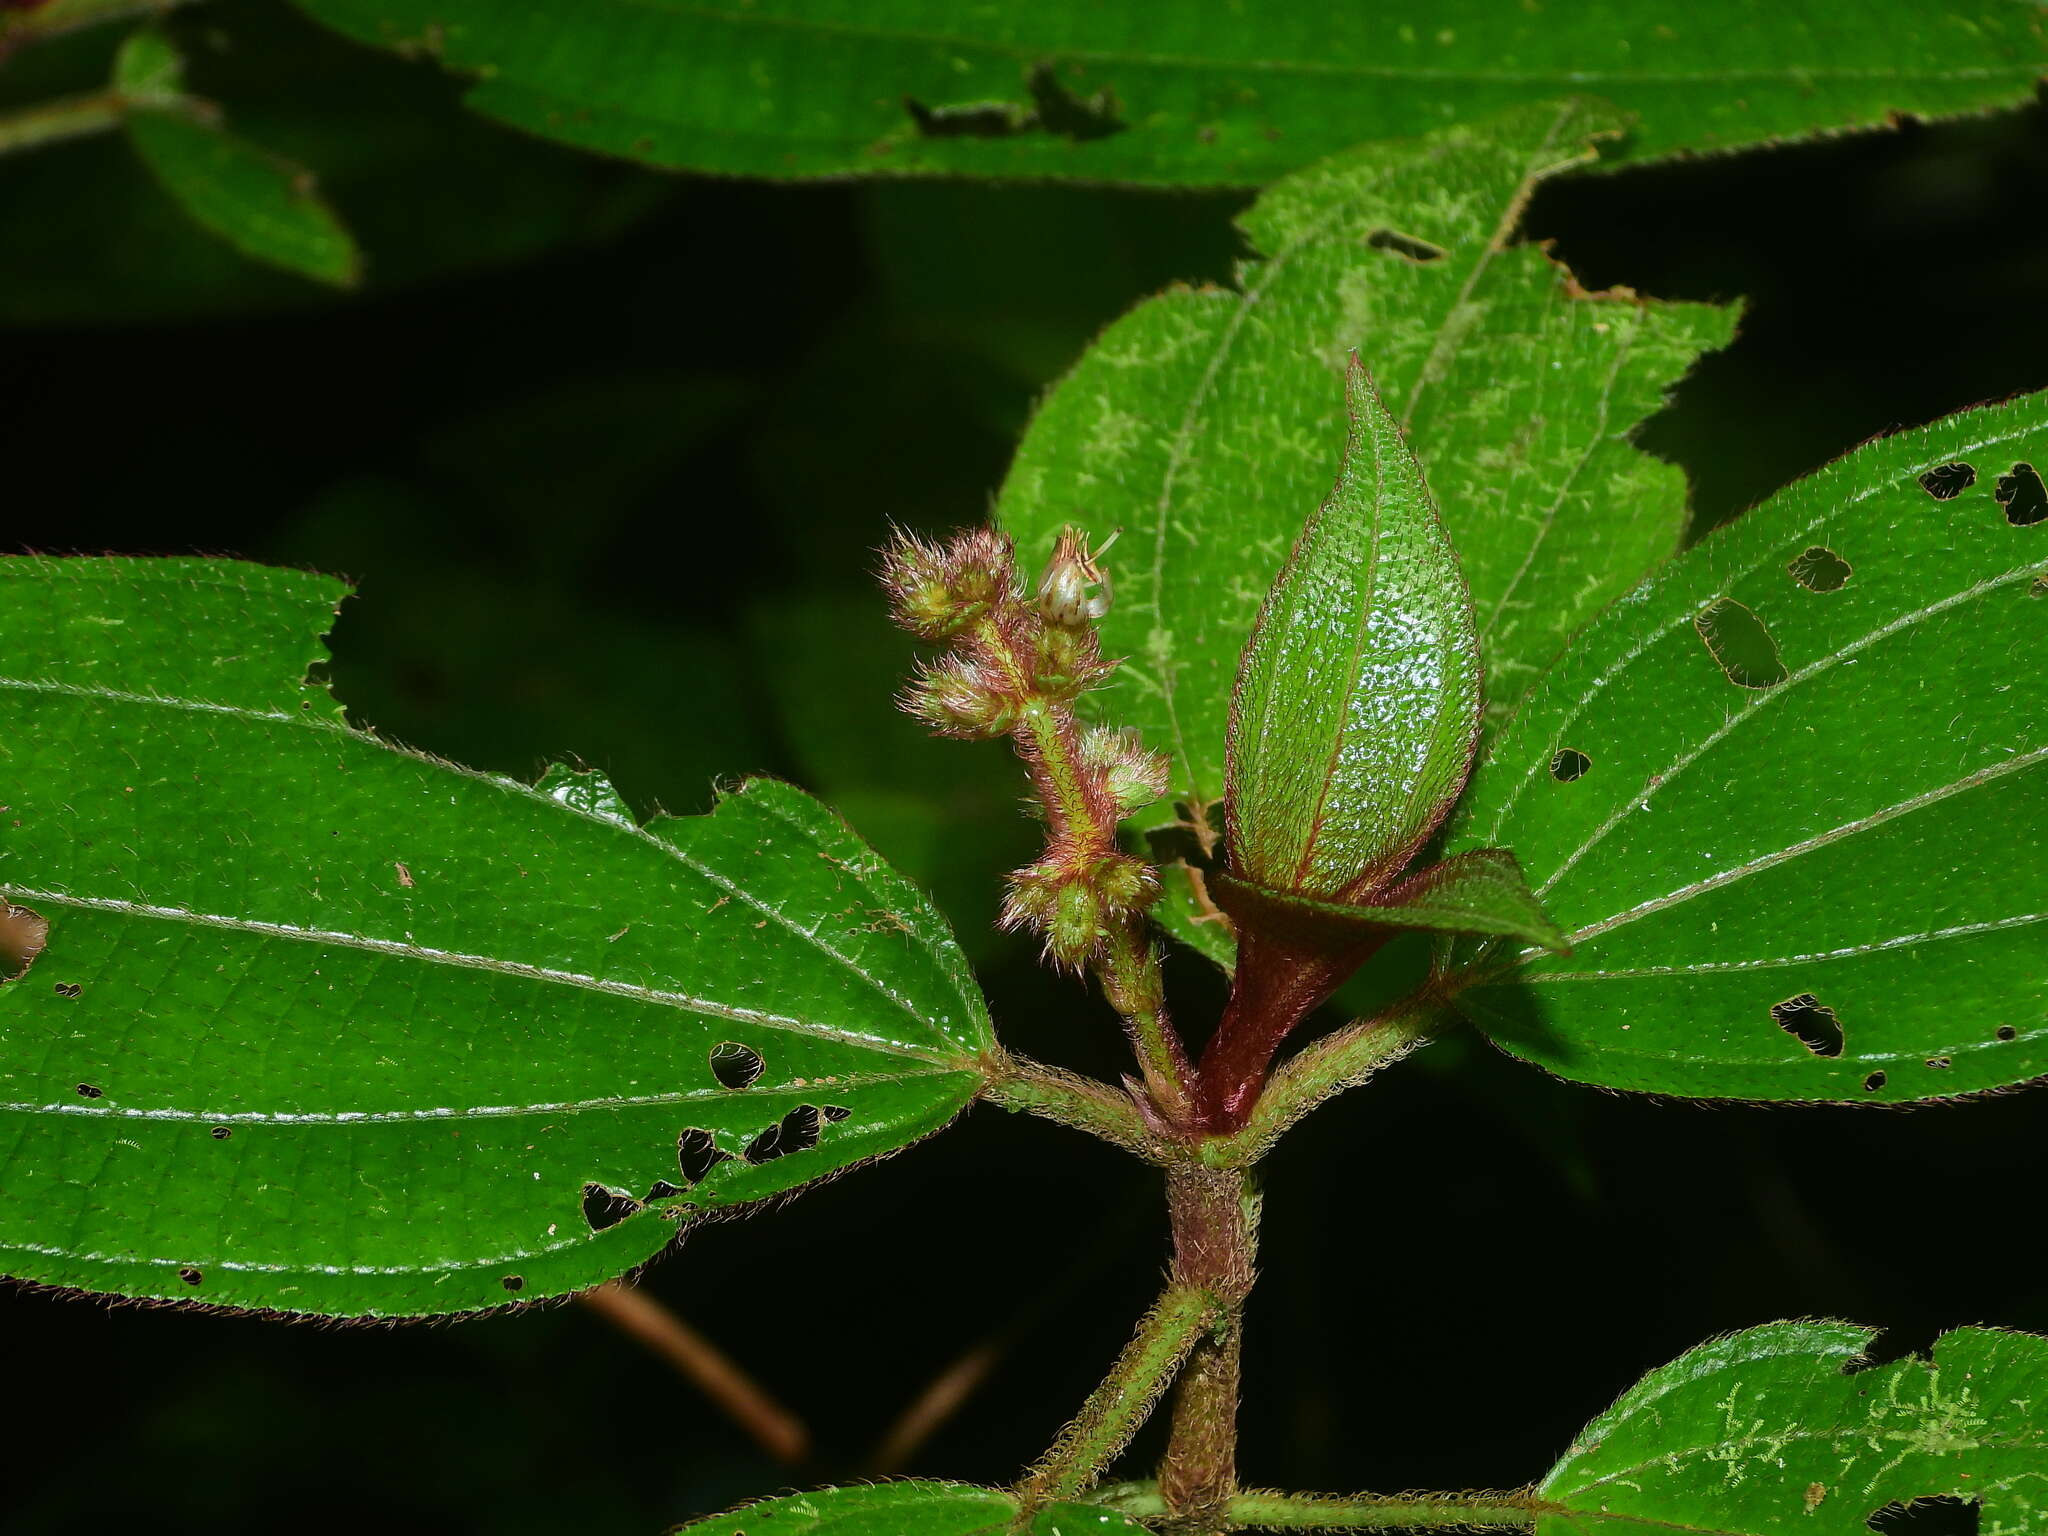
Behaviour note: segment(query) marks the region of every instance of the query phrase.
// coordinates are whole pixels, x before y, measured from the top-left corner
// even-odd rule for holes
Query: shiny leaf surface
[[[1176,798],[1199,806],[1221,799],[1227,703],[1246,635],[1304,513],[1328,493],[1345,429],[1338,379],[1348,350],[1357,348],[1421,462],[1473,595],[1490,698],[1496,709],[1520,696],[1570,633],[1676,549],[1686,510],[1683,475],[1636,450],[1625,438],[1699,352],[1727,339],[1734,316],[1721,310],[1586,297],[1539,249],[1499,244],[1535,180],[1588,158],[1587,141],[1620,125],[1613,113],[1583,105],[1540,105],[1404,143],[1367,145],[1272,186],[1240,221],[1261,257],[1242,266],[1238,291],[1172,291],[1114,324],[1039,409],[1003,489],[998,511],[1030,561],[1042,557],[1065,522],[1126,531],[1111,555],[1118,601],[1103,624],[1107,653],[1130,658],[1100,711],[1174,754]],[[1159,912],[1173,930],[1221,960],[1230,943],[1182,878],[1173,878]],[[1138,822],[1149,829],[1173,817],[1171,800]]]
[[[966,1485],[918,1480],[813,1491],[768,1500],[682,1527],[674,1536],[740,1536],[772,1532],[776,1536],[1012,1536],[1020,1507],[1009,1493]],[[1143,1536],[1144,1528],[1126,1515],[1095,1506],[1059,1502],[1043,1509],[1021,1532],[1025,1536]]]
[[[1328,900],[1359,897],[1378,889],[1403,867],[1448,811],[1464,782],[1477,740],[1480,710],[1479,656],[1469,597],[1418,466],[1355,355],[1344,386],[1349,429],[1336,485],[1305,526],[1252,627],[1231,705],[1227,743],[1226,810],[1232,871],[1272,890]]]
[[[427,53],[476,81],[467,98],[476,109],[527,131],[667,168],[774,177],[947,173],[1116,180],[1161,185],[1259,185],[1336,150],[1575,91],[1595,92],[1643,115],[1637,155],[1758,142],[1776,136],[1883,121],[1887,112],[1956,113],[2024,99],[2044,58],[2033,7],[1970,2],[1918,8],[1895,0],[1728,0],[1709,11],[1668,15],[1654,28],[1617,0],[1532,8],[1474,0],[1392,0],[1358,12],[1203,0],[1171,7],[1075,0],[1001,0],[966,11],[936,0],[781,0],[680,5],[617,0],[298,0],[309,13],[366,42]]]
[[[2048,461],[2048,399],[2038,395],[1872,443],[1785,490],[1688,553],[1590,627],[1497,740],[1459,811],[1451,845],[1511,846],[1574,947],[1570,959],[1538,955],[1461,998],[1466,1011],[1508,1049],[1567,1077],[1625,1089],[1758,1099],[1909,1100],[1979,1091],[2048,1073],[2040,959],[2048,906],[2048,866],[2035,854],[2048,822],[2048,678],[2034,656],[2047,612],[2048,525],[2010,521],[1996,485],[2015,463]],[[1772,684],[1732,668],[1698,621],[1733,604],[1748,612],[1783,668]],[[1840,584],[1817,589],[1800,579],[1820,547],[1849,570]],[[1974,484],[1958,489],[1944,465],[1971,464]]]
[[[949,1121],[977,1091],[987,1016],[940,917],[830,812],[789,785],[755,780],[706,816],[638,822],[599,777],[556,770],[535,786],[442,765],[346,727],[306,672],[343,589],[333,580],[227,561],[0,560],[0,762],[9,814],[0,831],[0,893],[49,920],[49,940],[27,974],[0,991],[0,1262],[16,1277],[85,1290],[352,1317],[458,1312],[586,1288],[653,1258],[693,1216],[753,1202],[903,1146]]]
[[[1956,1329],[1937,1340],[1929,1358],[1908,1357],[1879,1367],[1860,1368],[1875,1331],[1833,1322],[1786,1322],[1751,1328],[1698,1347],[1645,1377],[1588,1427],[1536,1490],[1539,1499],[1562,1508],[1537,1519],[1536,1536],[1626,1536],[1679,1529],[1714,1536],[1868,1536],[1871,1515],[1930,1496],[1980,1504],[1978,1530],[2016,1536],[2048,1531],[2048,1408],[2039,1389],[2048,1376],[2048,1339],[1979,1328]]]
[[[116,59],[115,85],[128,100],[127,129],[132,143],[161,186],[194,220],[249,257],[334,285],[352,286],[360,274],[360,258],[350,233],[315,190],[311,172],[224,131],[213,107],[182,94],[182,68],[167,39],[147,27],[130,38]]]

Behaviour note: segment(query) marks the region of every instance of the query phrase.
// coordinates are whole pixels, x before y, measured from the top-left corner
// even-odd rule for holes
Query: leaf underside
[[[681,5],[615,0],[299,0],[302,10],[362,41],[427,55],[476,80],[467,97],[473,108],[525,131],[659,167],[767,177],[956,173],[1176,185],[1259,185],[1354,143],[1394,137],[1583,89],[1644,117],[1631,149],[1641,157],[1884,121],[1888,112],[1963,113],[2024,98],[2044,58],[2031,7],[1978,3],[1922,7],[1886,0],[1733,0],[1644,27],[1636,13],[1610,2],[1534,8],[1473,0],[1392,0],[1357,11],[1192,0],[1170,7],[1071,0],[1004,0],[966,10],[939,0],[782,0]]]
[[[1114,688],[1094,698],[1100,713],[1174,756],[1174,799],[1200,804],[1221,799],[1227,705],[1246,635],[1307,509],[1320,503],[1335,478],[1345,429],[1339,381],[1348,351],[1358,349],[1421,464],[1472,593],[1491,705],[1497,711],[1520,696],[1574,630],[1676,550],[1686,513],[1681,472],[1639,452],[1625,438],[1701,352],[1725,342],[1735,319],[1727,310],[1584,297],[1538,248],[1498,244],[1537,178],[1589,159],[1588,142],[1622,123],[1604,106],[1540,104],[1405,142],[1368,145],[1307,169],[1268,189],[1240,221],[1259,257],[1240,268],[1238,291],[1177,290],[1147,302],[1111,326],[1039,408],[1000,495],[998,513],[1030,561],[1042,557],[1065,522],[1125,531],[1111,556],[1118,599],[1103,624],[1106,652],[1128,658]],[[1220,923],[1202,924],[1187,879],[1174,876],[1157,912],[1173,932],[1221,960],[1231,951]],[[1172,799],[1136,822],[1155,829],[1173,818]]]
[[[1928,1359],[1914,1357],[1863,1369],[1874,1330],[1834,1322],[1784,1322],[1752,1328],[1700,1346],[1645,1377],[1589,1426],[1537,1489],[1537,1498],[1562,1509],[1539,1517],[1536,1536],[1609,1536],[1679,1530],[1714,1536],[1867,1536],[1873,1513],[1930,1496],[1981,1502],[1978,1529],[2003,1536],[2048,1532],[2048,1339],[1981,1328],[1958,1329],[1938,1338]]]
[[[1260,611],[1245,649],[1231,705],[1227,743],[1227,809],[1231,868],[1245,879],[1278,891],[1329,900],[1376,891],[1401,869],[1444,816],[1464,783],[1477,739],[1480,699],[1479,658],[1469,598],[1420,471],[1359,361],[1354,356],[1345,387],[1349,428],[1337,484],[1308,521]]]
[[[1380,928],[1505,936],[1552,948],[1564,948],[1563,935],[1542,911],[1512,855],[1503,850],[1473,850],[1423,870],[1370,902],[1342,903],[1315,901],[1245,884],[1220,873],[1210,877],[1211,892],[1231,910],[1251,914],[1263,908],[1266,919],[1277,924],[1292,919],[1308,931],[1344,932]]]
[[[2017,464],[2048,461],[2048,398],[2034,396],[1872,443],[1782,492],[1694,549],[1593,624],[1496,741],[1457,814],[1450,845],[1511,846],[1574,948],[1570,959],[1532,954],[1460,1003],[1504,1047],[1564,1076],[1617,1088],[1752,1099],[1902,1101],[1974,1092],[2048,1074],[2048,982],[2040,963],[2048,914],[2048,864],[2037,855],[2048,821],[2048,675],[2037,659],[2048,616],[2048,524],[2011,520],[1996,491]],[[1700,615],[1749,613],[1783,680],[1765,684],[1712,647]],[[1811,587],[1818,549],[1841,580]]]
[[[344,1317],[458,1312],[588,1288],[648,1260],[694,1215],[755,1201],[904,1145],[948,1122],[975,1094],[988,1020],[941,918],[827,810],[790,786],[758,780],[727,796],[711,816],[636,823],[599,776],[556,770],[536,786],[450,767],[349,728],[306,670],[344,589],[325,578],[213,560],[0,559],[0,893],[49,920],[48,945],[24,976],[0,990],[0,1265],[48,1286]]]
[[[1020,1509],[1008,1493],[966,1485],[917,1480],[814,1491],[771,1499],[682,1527],[674,1536],[860,1536],[1012,1536]],[[1094,1506],[1058,1502],[1043,1509],[1018,1536],[1143,1536],[1144,1527],[1124,1515]]]

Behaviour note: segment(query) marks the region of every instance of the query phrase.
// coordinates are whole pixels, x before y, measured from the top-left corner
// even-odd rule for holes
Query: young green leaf
[[[1785,1322],[1751,1328],[1698,1347],[1645,1377],[1588,1426],[1538,1488],[1537,1536],[1628,1536],[1681,1530],[1719,1536],[1868,1536],[1871,1516],[1922,1498],[1949,1497],[1978,1505],[1982,1531],[2022,1536],[2048,1528],[2048,1409],[2039,1390],[2048,1376],[2048,1339],[1979,1328],[1956,1329],[1937,1340],[1930,1355],[1862,1369],[1875,1331],[1833,1322]]]
[[[588,1288],[652,1258],[695,1216],[757,1201],[898,1148],[946,1124],[979,1090],[988,1019],[941,918],[825,808],[790,786],[759,780],[727,795],[711,816],[638,822],[599,778],[556,771],[535,787],[438,763],[347,727],[305,673],[343,589],[333,580],[226,561],[0,559],[0,730],[9,813],[0,836],[0,893],[49,921],[48,939],[29,976],[0,989],[1,1266],[24,1280],[85,1290],[348,1317],[450,1313]]]
[[[2024,99],[2044,59],[2027,11],[1979,1],[1930,8],[1867,0],[1841,12],[1746,0],[1644,26],[1610,4],[1540,7],[1388,0],[1362,12],[1204,1],[1167,7],[1066,0],[999,0],[967,10],[935,0],[779,0],[660,6],[613,0],[298,0],[309,13],[367,43],[425,53],[476,79],[469,104],[525,131],[672,169],[774,177],[956,173],[1169,184],[1259,185],[1353,142],[1406,135],[1419,123],[1462,121],[1572,89],[1599,93],[1644,116],[1636,154],[1734,145],[1882,120],[1888,112],[1960,113]]]
[[[908,1481],[814,1491],[766,1500],[679,1528],[674,1536],[744,1536],[757,1531],[782,1536],[1119,1536],[1143,1536],[1145,1528],[1126,1515],[1095,1505],[1057,1503],[1047,1506],[1019,1530],[1019,1502],[1007,1492],[953,1483]]]
[[[1308,521],[1257,617],[1243,656],[1227,724],[1226,814],[1232,872],[1243,880],[1283,893],[1337,902],[1376,892],[1404,867],[1448,812],[1469,772],[1480,720],[1480,660],[1465,583],[1412,454],[1354,353],[1344,388],[1350,427],[1336,486]]]
[[[1461,1006],[1505,1047],[1563,1076],[1621,1089],[1754,1099],[1888,1101],[1951,1097],[2048,1073],[2048,1031],[2039,1000],[2042,925],[2048,922],[2048,866],[2036,855],[2048,827],[2048,674],[2034,654],[2047,613],[2048,523],[2013,522],[1997,491],[2026,464],[2048,462],[2048,396],[2037,395],[1871,443],[1782,492],[1697,547],[1595,622],[1496,740],[1457,814],[1451,846],[1512,846],[1572,945],[1571,955],[1476,956],[1491,978],[1462,994]],[[1715,644],[1738,606],[1747,615],[1743,657]],[[1809,583],[1817,549],[1831,557],[1829,583]]]
[[[1308,933],[1326,931],[1332,936],[1388,928],[1502,936],[1553,949],[1566,949],[1564,935],[1543,911],[1511,853],[1496,848],[1466,852],[1425,869],[1371,899],[1344,903],[1315,900],[1241,882],[1220,871],[1209,878],[1210,890],[1222,906],[1250,926],[1297,927]]]
[[[222,130],[216,109],[183,93],[181,64],[169,41],[155,28],[144,28],[127,39],[116,59],[114,85],[126,102],[129,139],[163,188],[192,218],[247,256],[335,286],[353,286],[360,274],[360,257],[349,231],[316,192],[312,173]]]
[[[1238,291],[1176,291],[1148,302],[1114,325],[1040,407],[1003,489],[998,511],[1028,557],[1042,556],[1066,522],[1126,531],[1110,557],[1118,600],[1102,624],[1106,653],[1130,658],[1099,709],[1174,755],[1174,796],[1135,824],[1150,831],[1173,821],[1175,800],[1201,810],[1222,797],[1225,709],[1247,632],[1303,516],[1329,490],[1343,426],[1336,378],[1351,348],[1371,358],[1378,387],[1422,464],[1472,591],[1493,708],[1513,702],[1574,630],[1676,550],[1686,511],[1683,475],[1637,451],[1626,439],[1698,353],[1727,339],[1734,317],[1723,310],[1586,297],[1537,247],[1501,245],[1537,179],[1589,159],[1588,141],[1623,122],[1603,107],[1535,105],[1410,141],[1363,146],[1273,185],[1241,220],[1261,258],[1242,267]],[[1173,877],[1158,912],[1176,934],[1224,958],[1230,942],[1186,878]]]

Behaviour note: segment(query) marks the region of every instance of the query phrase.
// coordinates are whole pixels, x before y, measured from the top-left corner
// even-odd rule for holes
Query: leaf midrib
[[[390,753],[533,801],[615,833],[625,833],[688,868],[779,925],[852,974],[919,1024],[945,1036],[943,1030],[871,973],[794,921],[779,908],[768,906],[699,859],[636,824],[591,812],[517,781],[434,759],[416,758],[370,734],[340,723],[294,713],[213,702],[133,693],[73,684],[0,677],[0,690],[53,693],[120,704],[226,715],[263,724],[285,724],[330,735],[356,745]],[[194,916],[194,920],[228,926],[247,920]],[[277,928],[281,937],[299,932],[284,925],[251,925],[252,930]],[[365,939],[359,947],[370,948],[392,942]],[[44,893],[44,900],[82,900]],[[489,965],[488,957],[468,957]],[[495,962],[510,969],[517,962]],[[410,954],[413,947],[400,945],[399,949]],[[848,1037],[866,1043],[864,1037]]]

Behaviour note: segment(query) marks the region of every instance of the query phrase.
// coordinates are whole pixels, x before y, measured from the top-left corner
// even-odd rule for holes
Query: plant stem
[[[1086,1077],[1007,1053],[989,1068],[990,1083],[983,1095],[989,1102],[1011,1110],[1022,1110],[1086,1132],[1121,1147],[1150,1162],[1163,1163],[1170,1154],[1166,1144],[1152,1131],[1128,1094]]]
[[[1270,1530],[1415,1529],[1467,1529],[1528,1530],[1545,1507],[1524,1493],[1477,1493],[1450,1495],[1338,1496],[1255,1490],[1232,1496],[1226,1510],[1231,1527]],[[1167,1514],[1165,1501],[1152,1484],[1125,1484],[1098,1494],[1094,1501],[1140,1520]]]
[[[1218,1315],[1222,1305],[1215,1295],[1174,1280],[1142,1320],[1114,1366],[1038,1465],[1027,1476],[1018,1490],[1028,1505],[1077,1496],[1093,1485],[1109,1462],[1122,1451]]]
[[[53,0],[47,4],[0,18],[0,63],[21,46],[72,31],[138,14],[163,12],[176,7],[187,0]]]
[[[1258,1202],[1248,1172],[1181,1165],[1167,1170],[1167,1191],[1174,1246],[1173,1279],[1178,1285],[1211,1293],[1219,1303],[1218,1315],[1190,1355],[1178,1382],[1169,1445],[1159,1473],[1160,1492],[1175,1528],[1192,1536],[1213,1536],[1228,1529],[1228,1503],[1236,1491],[1236,1437],[1243,1302],[1252,1285]]]
[[[1396,1005],[1386,1013],[1356,1021],[1314,1041],[1272,1073],[1245,1126],[1228,1136],[1212,1139],[1203,1150],[1204,1162],[1216,1167],[1248,1167],[1258,1162],[1287,1129],[1328,1099],[1363,1082],[1426,1043],[1441,1022],[1429,998],[1420,995]]]
[[[119,127],[125,119],[127,101],[119,92],[109,90],[55,99],[0,117],[0,154],[38,147]],[[6,39],[0,36],[0,48],[4,48]]]

